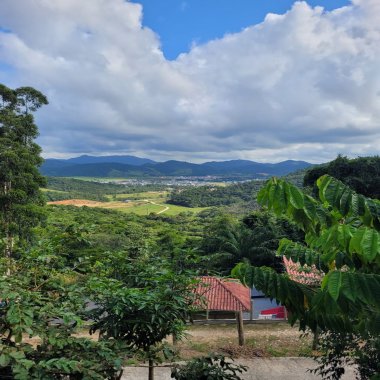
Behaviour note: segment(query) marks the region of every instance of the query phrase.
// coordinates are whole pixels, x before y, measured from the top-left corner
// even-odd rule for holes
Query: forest
[[[39,132],[33,114],[48,103],[44,95],[31,87],[11,88],[0,86],[0,353],[0,379],[120,379],[127,361],[133,358],[149,363],[151,380],[155,364],[174,359],[176,352],[164,338],[172,334],[178,340],[182,339],[197,304],[193,290],[199,275],[210,274],[238,277],[245,285],[253,286],[285,305],[290,312],[289,322],[318,336],[317,373],[339,380],[345,363],[354,363],[361,379],[377,379],[380,373],[380,182],[380,157],[347,158],[339,156],[332,162],[281,178],[214,187],[207,186],[188,189],[175,189],[169,196],[168,203],[184,206],[189,209],[175,214],[155,213],[140,215],[99,207],[45,204],[47,200],[78,198],[108,202],[121,195],[165,190],[160,187],[134,187],[61,178],[43,178],[38,169],[42,163],[41,150],[35,141]],[[288,277],[282,261],[283,255],[300,264],[302,270],[317,270],[323,280],[319,283],[301,284]],[[179,379],[185,379],[189,367],[172,372]],[[218,361],[205,360],[203,364],[218,366]],[[214,377],[220,379],[240,379],[236,371],[235,377]],[[207,207],[192,213],[192,207]]]

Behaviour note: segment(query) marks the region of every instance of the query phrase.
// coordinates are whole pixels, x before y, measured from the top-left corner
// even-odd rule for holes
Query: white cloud
[[[40,142],[47,156],[82,153],[136,153],[154,158],[209,159],[245,158],[266,161],[275,161],[290,158],[324,161],[334,157],[338,152],[355,156],[377,153],[380,144],[380,6],[378,0],[354,0],[352,5],[328,13],[318,7],[313,9],[303,2],[296,3],[285,15],[268,15],[263,23],[206,44],[192,47],[189,53],[180,55],[176,61],[166,61],[161,51],[159,38],[151,29],[141,27],[142,6],[122,0],[37,0],[30,2],[19,0],[1,0],[0,5],[0,25],[12,32],[0,32],[0,61],[12,68],[0,72],[0,81],[12,86],[31,85],[41,90],[49,97],[50,105],[38,113],[41,132]]]

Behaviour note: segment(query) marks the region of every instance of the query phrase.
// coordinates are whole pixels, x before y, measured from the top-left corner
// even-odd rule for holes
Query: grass
[[[165,207],[161,205],[154,205],[149,203],[146,203],[142,204],[136,204],[132,205],[129,207],[115,207],[114,209],[122,212],[129,213],[134,213],[138,215],[148,215],[151,213],[157,213],[165,209]]]
[[[168,193],[167,191],[146,191],[148,192],[130,193],[126,193],[111,195],[106,195],[106,197],[110,200],[123,200],[127,199],[132,200],[138,200],[145,199],[162,201],[166,200]]]
[[[69,193],[67,191],[59,190],[52,189],[48,188],[41,188],[39,189],[43,192],[51,192],[67,194]]]
[[[103,202],[95,201],[97,202],[89,201],[83,200],[79,201],[75,199],[69,199],[63,202],[67,205],[71,205],[92,207],[96,207],[115,210],[126,213],[134,213],[138,215],[149,215],[149,213],[170,215],[171,216],[186,212],[194,213],[198,213],[207,208],[190,208],[164,203],[162,199],[148,199],[140,199],[128,202],[114,201]]]
[[[187,332],[189,337],[177,344],[181,359],[186,360],[212,352],[220,352],[233,357],[245,357],[250,358],[259,356],[266,357],[286,357],[309,356],[312,354],[312,336],[302,336],[298,329],[286,323],[279,322],[275,324],[253,324],[245,325],[245,331],[246,343],[244,347],[238,346],[238,339],[235,325],[194,325],[190,326]]]

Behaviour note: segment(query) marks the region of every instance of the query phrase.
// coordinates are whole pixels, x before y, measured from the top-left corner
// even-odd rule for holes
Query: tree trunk
[[[318,345],[319,339],[319,331],[318,326],[317,328],[313,335],[312,350],[316,350]]]
[[[3,208],[4,218],[5,241],[4,256],[7,261],[7,275],[9,276],[11,273],[11,260],[13,251],[13,247],[14,241],[12,233],[10,231],[9,208],[9,204],[5,204],[2,208]],[[10,182],[4,182],[4,195],[7,196],[12,187],[12,183]]]
[[[11,234],[7,231],[6,233],[5,244],[5,250],[4,255],[6,259],[7,263],[7,269],[6,273],[8,277],[9,276],[11,275],[11,262],[13,247],[13,238]]]
[[[148,380],[154,380],[154,363],[152,359],[149,359],[149,369]]]
[[[243,315],[242,311],[237,311],[236,314],[237,325],[238,335],[239,344],[240,346],[244,346],[245,342],[244,331],[243,319]]]

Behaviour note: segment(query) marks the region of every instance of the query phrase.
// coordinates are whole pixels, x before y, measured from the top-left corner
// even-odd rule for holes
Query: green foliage
[[[262,180],[253,180],[224,186],[204,186],[181,189],[181,188],[174,190],[170,195],[168,203],[188,207],[229,206],[229,213],[237,208],[239,215],[248,213],[246,212],[257,210],[258,206],[256,200],[257,194],[263,186],[265,182]],[[291,183],[301,188],[304,174],[304,169],[296,172],[289,174],[284,177]]]
[[[263,181],[255,180],[257,181],[252,181],[230,185],[224,187],[218,186],[204,186],[182,189],[175,190],[170,196],[168,203],[188,207],[202,207],[228,205],[241,202],[248,202],[255,198],[257,193],[263,184]]]
[[[380,338],[377,336],[367,335],[363,340],[363,336],[359,336],[351,333],[340,333],[331,331],[320,336],[318,349],[324,354],[316,358],[319,365],[314,369],[310,371],[328,379],[337,380],[345,373],[345,366],[352,364],[358,364],[358,375],[360,379],[371,379],[375,380],[380,372]]]
[[[112,198],[123,199],[118,197],[118,195],[129,193],[130,194],[134,194],[142,192],[165,190],[165,186],[158,184],[136,185],[128,185],[106,182],[101,182],[61,177],[47,177],[47,182],[44,194],[48,201],[54,201],[70,199],[85,199],[99,201],[110,201]]]
[[[380,329],[380,241],[379,237],[380,225],[380,202],[356,193],[340,181],[326,175],[318,179],[319,201],[301,191],[292,185],[274,178],[267,183],[258,196],[260,203],[279,215],[285,214],[299,225],[305,233],[304,245],[286,240],[281,243],[279,253],[301,264],[313,265],[324,276],[321,284],[302,284],[292,281],[285,275],[279,275],[269,269],[255,268],[245,264],[238,264],[232,274],[237,276],[250,285],[254,285],[269,296],[284,304],[291,312],[291,322],[299,321],[302,329],[310,328],[314,331],[321,330],[326,333],[333,332],[344,334],[349,333],[359,337],[365,342],[368,336],[378,336]],[[360,367],[363,362],[355,361]]]
[[[0,273],[0,374],[16,379],[65,379],[69,374],[72,378],[95,379],[116,379],[121,370],[123,354],[127,351],[117,342],[98,342],[77,336],[78,328],[83,327],[86,304],[84,285],[84,278],[73,268],[61,265],[60,258],[55,255],[53,247],[43,243],[39,248],[24,254],[22,258],[12,262],[12,276],[5,275],[10,263],[1,260]]]
[[[281,258],[276,256],[276,249],[281,238],[286,237],[298,240],[302,239],[303,235],[296,226],[285,218],[275,218],[272,214],[261,212],[255,212],[245,216],[242,220],[223,214],[215,218],[205,230],[201,248],[204,255],[212,258],[212,269],[222,273],[229,273],[234,266],[239,262],[244,260],[255,266],[266,266],[274,268],[278,272],[283,272],[283,264]]]
[[[44,201],[39,188],[46,182],[37,169],[42,164],[41,149],[33,140],[39,135],[32,113],[48,102],[45,96],[33,88],[23,87],[12,90],[0,84],[0,240],[4,241],[3,251],[6,256],[11,257],[14,249],[15,240],[17,236],[21,243],[30,239],[32,230],[44,217],[43,207]]]
[[[171,377],[177,380],[195,380],[193,379],[202,380],[241,380],[240,374],[247,370],[247,367],[240,365],[236,365],[226,359],[223,355],[211,354],[211,355],[204,357],[194,359],[183,365],[177,365],[172,368]]]
[[[99,201],[109,201],[110,199],[106,195],[112,195],[114,196],[125,193],[130,190],[124,185],[118,184],[88,181],[70,178],[54,177],[48,177],[46,187],[47,191],[43,192],[48,201],[53,201],[71,199],[85,199]]]
[[[327,174],[335,178],[340,180],[351,188],[356,192],[371,198],[380,199],[380,156],[366,157],[361,157],[354,159],[349,159],[340,155],[336,159],[326,164],[320,165],[308,170],[307,171],[304,178],[304,186],[308,186],[313,187],[317,179],[323,175]]]
[[[144,358],[151,361],[160,362],[162,352],[166,357],[170,353],[167,348],[162,342],[165,337],[172,334],[177,338],[181,337],[193,307],[194,295],[192,291],[194,284],[193,275],[189,271],[171,270],[170,264],[161,259],[157,260],[148,259],[144,260],[125,260],[117,262],[120,267],[118,271],[118,279],[112,278],[114,264],[112,260],[105,265],[97,264],[96,271],[102,273],[101,278],[94,276],[89,283],[89,297],[96,305],[89,313],[89,318],[94,321],[89,332],[94,333],[98,330],[102,339],[114,339],[124,343],[131,352],[142,353]]]

